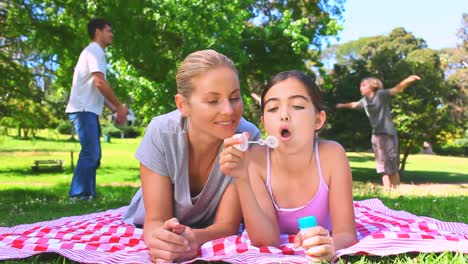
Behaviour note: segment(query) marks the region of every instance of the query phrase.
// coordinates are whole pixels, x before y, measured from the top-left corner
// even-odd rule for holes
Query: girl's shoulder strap
[[[317,171],[320,179],[321,185],[322,183],[326,185],[324,180],[323,177],[319,152],[319,141],[321,141],[317,139],[315,140],[314,149],[316,162],[317,166]]]
[[[271,187],[271,163],[270,152],[270,148],[266,147],[266,182],[267,188],[271,195],[272,192]]]

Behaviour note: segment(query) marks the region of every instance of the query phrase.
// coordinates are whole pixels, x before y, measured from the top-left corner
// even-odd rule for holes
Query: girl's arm
[[[268,246],[273,246],[278,247],[280,244],[280,233],[275,211],[271,198],[265,183],[252,166],[249,166],[248,174],[245,181],[242,179],[236,180],[236,185],[239,193],[245,225],[247,229],[252,245],[259,247]],[[254,154],[254,152],[248,154]]]
[[[389,90],[390,95],[394,95],[401,92],[405,90],[409,85],[410,84],[415,81],[420,80],[420,77],[416,75],[411,75],[402,81],[394,87]]]
[[[347,108],[354,109],[358,107],[359,105],[359,101],[355,101],[357,102],[340,103],[336,104],[336,108],[338,109],[343,108]]]
[[[332,234],[334,249],[335,251],[344,248],[348,247],[354,243],[357,239],[356,234],[352,187],[352,178],[350,166],[345,152],[341,145],[335,142],[324,142],[329,146],[327,149],[327,155],[332,162],[333,166],[329,166],[330,171],[329,194],[329,203],[332,227]]]
[[[324,175],[327,175],[329,190],[329,207],[331,219],[332,229],[331,235],[325,228],[318,226],[309,229],[302,234],[302,231],[297,234],[295,240],[295,247],[302,245],[309,259],[319,262],[324,261],[330,261],[337,250],[348,247],[356,241],[356,233],[354,215],[351,172],[347,158],[344,150],[338,143],[330,141],[321,141],[320,146],[320,153]]]
[[[279,228],[277,223],[276,216],[271,199],[267,190],[264,182],[256,172],[255,167],[256,162],[255,158],[262,154],[262,148],[254,148],[245,153],[235,148],[234,145],[240,143],[240,139],[236,138],[229,138],[224,140],[224,147],[220,157],[220,163],[222,172],[235,178],[235,183],[239,196],[242,212],[252,245],[260,247],[263,246],[279,246],[280,242],[279,237]]]

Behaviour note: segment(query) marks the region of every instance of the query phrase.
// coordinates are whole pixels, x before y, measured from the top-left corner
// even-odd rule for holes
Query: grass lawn
[[[133,156],[141,139],[112,139],[112,143],[102,143],[103,155],[97,179],[99,200],[91,202],[69,202],[68,197],[68,190],[72,175],[71,163],[76,164],[80,147],[78,141],[73,141],[52,131],[41,131],[39,138],[26,140],[8,136],[0,136],[0,209],[4,216],[0,220],[0,226],[10,226],[54,219],[65,216],[86,214],[127,205],[139,185],[138,163]],[[353,173],[355,201],[378,197],[391,209],[408,211],[417,215],[433,217],[441,220],[468,223],[468,158],[450,157],[431,155],[413,155],[409,157],[401,187],[396,191],[385,193],[380,186],[381,179],[375,174],[373,153],[348,153]],[[442,254],[409,254],[387,257],[353,257],[346,260],[352,263],[468,263],[468,255],[447,252]],[[41,159],[60,159],[64,161],[64,171],[32,173],[31,167],[34,161]],[[16,261],[7,261],[3,263],[73,263],[60,256],[52,254],[43,254],[28,259]],[[73,152],[73,163],[71,158]]]

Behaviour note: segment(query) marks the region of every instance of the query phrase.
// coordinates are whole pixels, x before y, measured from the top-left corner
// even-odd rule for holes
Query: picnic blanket
[[[7,227],[0,227],[0,260],[24,258],[43,253],[56,253],[75,261],[85,263],[151,263],[150,253],[142,240],[142,230],[122,222],[122,214],[127,208],[126,207],[80,216],[64,217],[57,220]],[[417,216],[404,211],[397,211],[389,209],[378,198],[354,202],[358,242],[351,247],[337,251],[335,257],[360,254],[384,256],[410,252],[432,252],[455,251],[468,253],[468,225],[463,223],[443,222],[432,218]],[[281,235],[281,247],[264,247],[260,248],[251,246],[248,238],[248,234],[245,230],[241,235],[222,238],[207,242],[200,248],[198,257],[190,261],[201,260],[211,261],[220,260],[233,263],[305,263],[304,250],[293,248],[294,235]]]

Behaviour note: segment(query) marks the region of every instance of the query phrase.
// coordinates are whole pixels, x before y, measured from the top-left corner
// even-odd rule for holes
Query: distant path
[[[446,196],[463,195],[468,196],[468,183],[456,183],[452,184],[446,183],[426,183],[422,184],[401,184],[396,192],[397,193],[401,193],[402,195],[406,194],[410,194],[416,196],[425,196],[430,195],[441,196],[445,194]]]
[[[390,196],[400,195],[405,196],[409,195],[412,196],[422,197],[427,196],[468,196],[468,183],[432,183],[410,184],[404,184],[404,183],[399,186],[397,190],[393,190],[390,192]],[[372,193],[376,188],[379,193],[384,193],[382,186],[378,184],[372,183],[368,183],[366,184],[357,184],[359,185],[354,187],[358,189],[360,188],[361,190],[365,188],[365,185]]]

